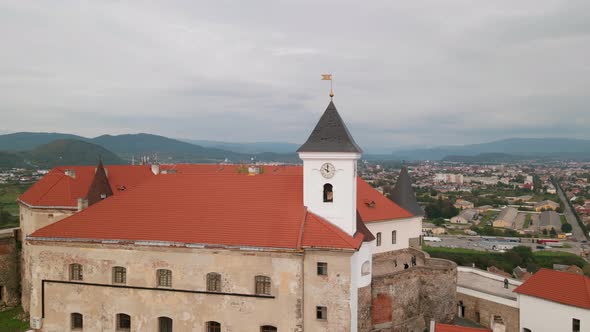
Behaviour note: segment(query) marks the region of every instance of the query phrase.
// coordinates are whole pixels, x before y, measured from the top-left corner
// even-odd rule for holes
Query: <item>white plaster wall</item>
[[[356,175],[357,161],[361,155],[357,153],[300,153],[299,156],[303,160],[304,182],[304,204],[312,212],[326,219],[352,236],[356,231]],[[336,170],[335,175],[329,179],[324,178],[320,173],[320,169],[323,164],[328,162],[333,164]],[[323,187],[327,182],[333,185],[333,202],[323,202]]]
[[[362,275],[362,265],[367,261],[372,268],[372,249],[374,246],[374,241],[369,242],[364,242],[359,250],[351,256],[351,289],[350,291],[351,295],[350,299],[351,321],[351,327],[358,327],[358,289],[370,285],[372,280],[372,272],[366,275]]]
[[[529,329],[533,332],[548,332],[559,331],[567,332],[572,331],[572,318],[580,319],[580,332],[590,332],[590,310],[561,304],[526,295],[518,294],[520,310],[520,328],[522,332],[525,327]]]
[[[408,218],[366,223],[365,224],[375,237],[377,237],[377,233],[381,232],[381,246],[376,246],[377,242],[375,240],[374,243],[373,254],[397,250],[404,249],[409,247],[409,239],[418,237],[422,235],[422,217],[411,217],[413,218]],[[397,230],[396,244],[392,244],[392,231]]]

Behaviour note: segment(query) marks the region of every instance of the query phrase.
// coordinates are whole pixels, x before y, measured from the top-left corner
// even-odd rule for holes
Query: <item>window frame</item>
[[[123,313],[117,313],[116,316],[116,326],[115,330],[118,331],[130,331],[131,329],[132,323],[131,316],[127,314]],[[128,317],[129,327],[122,327],[123,318],[127,319]]]
[[[317,262],[317,267],[316,271],[318,276],[327,276],[328,274],[328,263],[326,262]]]
[[[275,326],[269,325],[264,325],[260,327],[260,332],[277,332],[278,330]]]
[[[262,275],[259,275],[255,276],[255,294],[260,295],[271,295],[272,282],[270,277]]]
[[[333,203],[334,201],[334,186],[330,183],[325,183],[323,186],[323,202],[326,203]]]
[[[327,306],[316,306],[316,318],[317,320],[326,321],[328,318]]]
[[[221,274],[216,272],[208,272],[206,276],[206,287],[207,291],[214,292],[220,292],[222,291],[221,278]]]
[[[70,281],[83,281],[83,267],[81,264],[77,263],[73,263],[69,265],[69,273]]]
[[[221,325],[219,322],[215,321],[207,321],[206,324],[206,332],[221,332]]]
[[[156,274],[156,282],[158,287],[172,287],[172,271],[168,269],[157,269]]]
[[[81,313],[75,312],[73,313],[71,313],[70,318],[71,330],[83,330],[83,316]]]
[[[397,230],[393,230],[391,234],[392,239],[391,242],[393,244],[397,244]]]
[[[580,319],[574,318],[572,318],[572,332],[580,332],[581,330],[581,323]]]
[[[378,247],[382,245],[382,237],[381,232],[377,232],[376,235],[376,246]]]
[[[113,284],[126,284],[126,274],[127,270],[125,267],[119,266],[114,266],[112,272],[113,270],[113,274],[112,279]],[[117,277],[120,276],[120,278]]]
[[[173,319],[169,317],[165,316],[162,316],[158,317],[158,332],[172,332],[173,330]],[[164,329],[163,331],[163,324],[168,324],[163,322],[169,322],[170,324],[170,328],[165,331]]]

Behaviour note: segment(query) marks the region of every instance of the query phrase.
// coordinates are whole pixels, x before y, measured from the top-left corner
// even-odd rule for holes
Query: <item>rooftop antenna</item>
[[[332,74],[322,74],[322,80],[329,80],[330,82],[330,91],[329,95],[331,99],[331,102],[334,96],[333,87],[333,83]]]

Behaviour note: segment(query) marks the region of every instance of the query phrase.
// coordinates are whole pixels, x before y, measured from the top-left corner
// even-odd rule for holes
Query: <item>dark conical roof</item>
[[[409,176],[408,172],[407,167],[403,166],[402,169],[395,185],[391,192],[391,199],[396,203],[403,208],[416,216],[423,216],[424,212],[417,202],[414,191],[412,187],[412,182]]]
[[[355,142],[339,114],[333,102],[331,101],[307,140],[296,152],[351,152],[362,153],[362,149]]]
[[[109,181],[106,172],[102,163],[100,160],[86,198],[89,206],[94,204],[109,196],[113,195]]]

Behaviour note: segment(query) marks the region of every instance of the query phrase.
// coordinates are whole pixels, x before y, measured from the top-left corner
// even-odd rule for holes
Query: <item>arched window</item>
[[[276,332],[278,331],[276,327],[268,325],[263,325],[265,326],[261,326],[260,331],[261,332]]]
[[[158,332],[172,332],[173,330],[173,321],[171,318],[167,317],[160,317],[158,318],[159,328]]]
[[[381,232],[377,232],[379,233],[376,233],[376,246],[381,246]]]
[[[116,330],[119,331],[130,331],[131,329],[131,319],[129,315],[122,313],[120,313],[116,315]]]
[[[221,324],[217,322],[213,321],[210,321],[206,323],[206,332],[221,332]]]
[[[369,275],[371,272],[371,265],[369,261],[366,261],[362,264],[361,269],[361,274],[362,276]]]
[[[171,287],[172,285],[172,272],[171,270],[163,269],[158,269],[157,272],[157,282],[158,286],[163,287]]]
[[[395,229],[391,234],[392,238],[391,242],[392,244],[396,244],[397,240],[397,232]]]
[[[79,313],[72,313],[71,316],[71,328],[72,330],[79,329],[83,329],[83,315]]]
[[[126,268],[118,266],[117,266],[113,268],[113,283],[124,284],[126,283]]]
[[[69,268],[70,280],[81,281],[83,280],[82,265],[75,263],[69,265]]]
[[[270,295],[271,291],[271,281],[270,277],[264,276],[256,276],[255,279],[255,293],[257,294],[266,295]]]
[[[327,183],[323,185],[323,201],[326,202],[333,202],[333,187],[331,184]]]
[[[207,274],[207,291],[218,292],[222,291],[221,290],[221,275],[218,273],[212,272]]]

